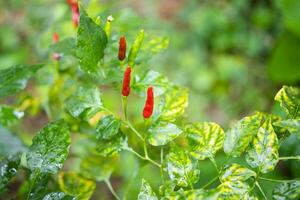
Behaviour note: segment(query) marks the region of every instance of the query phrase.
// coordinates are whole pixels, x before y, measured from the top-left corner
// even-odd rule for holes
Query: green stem
[[[161,164],[162,166],[163,164],[164,152],[163,147],[161,147],[161,151],[160,155],[161,159],[160,157],[161,161],[160,160]],[[162,184],[164,185],[165,184],[163,171],[163,167],[160,168],[160,169]]]
[[[108,179],[106,180],[105,181],[105,182],[108,187],[110,191],[117,200],[120,200],[119,196],[118,196],[112,186],[110,181]]]
[[[287,157],[279,157],[279,160],[300,160],[300,156],[289,156]]]
[[[140,133],[136,130],[130,122],[128,119],[126,122],[130,129],[143,141],[144,141],[144,139]]]
[[[258,188],[262,194],[265,200],[267,200],[267,198],[264,192],[258,182],[255,182],[255,184]]]
[[[126,96],[122,96],[122,101],[121,99],[122,103],[122,108],[125,120],[126,121],[128,121],[127,114],[127,97]]]
[[[145,157],[141,155],[135,151],[131,148],[128,147],[128,148],[123,149],[126,150],[132,153],[141,159],[144,160],[148,161],[160,168],[161,168],[161,164],[160,164],[148,157]]]
[[[210,159],[210,160],[213,164],[218,174],[219,174],[219,170],[215,160],[213,157],[208,158]]]
[[[204,189],[213,183],[217,180],[218,180],[219,176],[217,176],[215,177],[202,187],[201,189]]]
[[[115,113],[108,109],[104,107],[101,107],[102,111],[103,109],[104,111],[109,113],[110,114],[114,115],[115,117]]]
[[[258,177],[258,179],[266,181],[274,182],[281,183],[289,182],[293,182],[293,180],[283,180],[273,179],[261,177]]]

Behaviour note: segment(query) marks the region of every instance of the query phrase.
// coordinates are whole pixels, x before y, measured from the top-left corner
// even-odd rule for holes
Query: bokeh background
[[[300,81],[300,0],[141,0],[83,0],[90,16],[100,16],[104,19],[111,14],[114,18],[112,25],[112,39],[115,32],[126,34],[128,41],[133,41],[137,31],[143,27],[148,34],[155,34],[169,39],[169,47],[146,62],[147,67],[159,71],[177,84],[187,87],[190,92],[188,108],[185,115],[186,121],[214,121],[220,124],[225,129],[238,119],[257,110],[279,114],[278,106],[273,99],[275,94],[283,84],[294,85],[299,85]],[[62,38],[77,34],[71,22],[71,14],[67,5],[64,0],[6,0],[0,2],[0,70],[15,64],[45,62],[49,59],[48,47],[52,40],[52,34],[57,31]],[[119,163],[122,163],[113,175],[112,182],[117,191],[121,193],[128,193],[130,199],[134,199],[138,193],[142,174],[157,189],[161,180],[155,178],[158,172],[149,165],[144,165],[137,170],[137,162],[133,156],[125,155]],[[15,131],[21,136],[25,143],[30,141],[34,133],[42,127],[47,121],[44,113],[39,112],[39,106],[35,99],[33,94],[28,93],[22,100],[30,100],[29,115]],[[277,172],[269,176],[284,178],[300,177],[300,161],[291,161],[279,164]],[[284,143],[281,149],[282,154],[296,155],[300,153],[300,141],[293,137],[289,137]],[[212,166],[204,161],[201,165],[202,171],[199,186],[214,176]],[[104,184],[99,183],[93,199],[112,199],[111,195]],[[111,107],[117,107],[120,102],[107,95]],[[269,196],[271,193],[272,183],[262,185]],[[20,186],[17,180],[11,187],[17,190]],[[224,157],[221,153],[217,158],[221,163]],[[139,115],[140,111],[136,108],[132,115]]]

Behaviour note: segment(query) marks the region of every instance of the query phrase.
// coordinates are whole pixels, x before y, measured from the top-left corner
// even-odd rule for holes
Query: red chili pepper
[[[154,103],[153,89],[150,85],[150,87],[148,87],[147,93],[147,97],[144,108],[143,113],[143,117],[146,118],[146,119],[151,117],[153,113]]]
[[[71,8],[72,12],[72,20],[75,27],[77,27],[79,23],[79,15],[80,17],[79,10],[78,1],[76,0],[67,0],[67,2]]]
[[[126,55],[126,40],[125,36],[121,36],[123,37],[120,37],[119,44],[119,50],[118,57],[120,61],[123,61],[125,59]]]
[[[125,71],[123,80],[122,95],[127,97],[130,93],[130,83],[131,75],[130,77],[131,73],[131,68],[132,67],[128,66]]]
[[[55,43],[59,41],[59,36],[57,32],[55,32],[52,37],[52,41]]]

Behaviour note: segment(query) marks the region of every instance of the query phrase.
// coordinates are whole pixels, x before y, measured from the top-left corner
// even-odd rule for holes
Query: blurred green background
[[[159,71],[177,84],[187,87],[190,91],[189,106],[186,112],[186,121],[215,121],[226,129],[235,121],[246,115],[258,110],[278,114],[278,105],[274,104],[273,97],[283,84],[299,85],[300,79],[300,0],[294,0],[140,0],[84,0],[89,16],[100,16],[104,19],[111,14],[114,18],[112,25],[112,38],[117,39],[119,35],[114,34],[126,34],[128,42],[132,42],[138,29],[144,28],[147,33],[169,38],[169,48],[141,65]],[[0,70],[15,64],[43,62],[47,63],[49,59],[48,47],[52,40],[52,34],[57,31],[61,38],[75,35],[76,31],[71,23],[71,14],[68,6],[64,0],[10,0],[0,2]],[[150,165],[146,165],[141,168],[135,158],[130,155],[124,155],[119,162],[123,163],[113,176],[113,184],[117,191],[124,192],[128,189],[128,194],[134,199],[140,186],[141,173],[157,189],[160,182],[154,173],[160,173]],[[31,117],[23,122],[22,126],[27,133],[33,133],[45,124],[46,119],[40,116],[33,105],[31,112]],[[295,161],[278,164],[278,173],[270,176],[278,176],[295,177],[300,176],[300,162]],[[291,136],[285,142],[281,149],[282,155],[295,155],[300,153],[299,141]],[[209,162],[202,161],[201,167],[203,172],[198,185],[206,182],[213,176],[214,170]],[[111,197],[104,184],[99,183],[93,199],[110,199]],[[104,98],[108,100],[111,107],[119,108],[119,99],[115,101],[108,94]],[[270,195],[272,185],[264,184]],[[135,111],[136,115],[141,114],[137,107],[131,106]],[[219,162],[225,159],[223,155],[219,154]],[[25,136],[21,136],[26,141],[31,141]],[[22,135],[22,131],[15,131]]]

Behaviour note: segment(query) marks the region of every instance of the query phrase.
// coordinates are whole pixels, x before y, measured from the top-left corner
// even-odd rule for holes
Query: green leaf
[[[98,153],[102,156],[106,157],[109,156],[113,156],[117,154],[117,153],[121,151],[126,147],[127,147],[127,137],[121,133],[116,135],[115,136],[108,140],[102,140],[104,139],[97,140],[97,145],[96,149]]]
[[[121,121],[118,119],[117,119],[112,115],[108,115],[104,117],[98,122],[96,129],[96,136],[98,140],[102,140],[102,139],[106,140],[110,139],[119,133],[119,130],[121,125]]]
[[[76,198],[72,196],[68,195],[64,194],[66,193],[60,192],[52,192],[48,194],[41,200],[76,200]]]
[[[150,86],[154,86],[154,93],[155,97],[159,96],[164,93],[165,93],[170,84],[169,80],[163,75],[158,72],[151,70],[145,72],[141,75],[142,76],[136,75],[134,81],[132,85],[132,89],[139,95],[141,96],[145,96],[147,89]]]
[[[74,38],[66,38],[62,40],[57,42],[53,43],[50,47],[51,52],[64,54],[65,55],[71,55],[76,57],[76,39]]]
[[[69,173],[60,173],[58,177],[58,181],[60,189],[65,193],[76,197],[77,200],[89,200],[92,195],[96,187],[96,186],[95,182],[84,178],[75,173],[71,172],[67,172]]]
[[[174,122],[176,119],[176,118],[181,116],[182,115],[183,115],[185,109],[188,105],[188,91],[187,89],[174,87],[170,92],[167,92],[167,93],[161,104],[160,112],[159,118],[164,121]]]
[[[273,191],[273,199],[278,200],[287,200],[300,199],[300,182],[299,180],[295,180],[291,182],[281,183],[277,185],[276,186]]]
[[[25,88],[29,79],[35,74],[38,69],[42,67],[42,65],[31,65],[33,66],[27,65],[16,65],[3,70],[0,70],[0,98],[1,98],[12,95],[19,92]]]
[[[81,161],[80,168],[80,172],[83,177],[95,180],[96,181],[103,181],[108,180],[110,176],[114,169],[114,164],[116,164],[116,158],[114,157],[107,158],[98,156],[91,155],[91,156],[86,157]]]
[[[300,89],[295,87],[283,86],[276,95],[275,98],[276,101],[280,102],[281,107],[284,109],[289,116],[289,117],[294,118],[300,117]]]
[[[145,40],[143,47],[141,49],[142,52],[146,52],[144,53],[148,55],[146,56],[154,55],[159,53],[168,48],[169,44],[169,38],[167,37],[163,37],[155,36],[146,41],[147,37]]]
[[[20,155],[17,155],[4,159],[0,161],[0,193],[4,191],[6,186],[9,182],[17,173],[20,162]]]
[[[299,11],[300,7],[300,2],[297,0],[281,0],[276,2],[280,10],[283,17],[283,21],[285,26],[291,31],[298,34],[299,37],[300,35],[300,15]]]
[[[224,139],[224,132],[220,126],[218,124],[210,122],[201,122],[203,123],[198,122],[200,123],[195,123],[189,124],[185,126],[185,132],[187,136],[188,141],[191,148],[190,153],[194,158],[201,160],[208,158],[214,157],[215,153],[220,149],[222,148]]]
[[[241,181],[228,181],[224,182],[218,186],[218,190],[219,196],[218,194],[218,199],[234,199],[247,200],[255,198],[250,196],[249,192],[250,192],[251,187],[246,183]]]
[[[181,189],[177,191],[169,196],[163,198],[163,200],[213,200],[217,199],[218,195],[218,191],[215,189],[208,190],[198,189],[188,190],[184,191]]]
[[[300,120],[294,119],[288,119],[286,120],[280,121],[275,123],[275,125],[286,129],[292,134],[293,134],[297,135],[300,139]]]
[[[295,84],[299,82],[300,78],[300,68],[298,67],[300,64],[300,36],[287,32],[282,35],[282,38],[277,39],[277,43],[270,57],[268,65],[268,71],[272,80],[278,83],[283,84],[281,83],[290,84]]]
[[[69,128],[67,124],[63,121],[54,122],[50,123],[46,126],[33,138],[33,142],[28,151],[26,155],[28,168],[33,171],[37,171],[43,173],[48,173],[55,174],[62,168],[63,164],[66,159],[68,155],[70,143],[71,141]]]
[[[200,172],[197,161],[191,159],[189,155],[184,151],[178,148],[174,149],[168,154],[167,159],[167,169],[170,179],[176,183],[179,186],[185,187],[198,181]]]
[[[0,105],[0,125],[5,127],[10,126],[18,120],[23,117],[24,113],[24,112],[19,111],[13,108],[8,106]]]
[[[150,144],[154,146],[159,146],[164,145],[168,143],[173,140],[180,135],[183,131],[174,124],[162,121],[160,121],[158,122],[153,124],[153,125],[149,127],[148,131],[149,133],[147,139]]]
[[[102,106],[101,95],[98,89],[95,85],[86,84],[78,87],[74,94],[69,97],[66,101],[66,107],[67,109],[73,117],[78,117],[82,115],[85,117],[83,118],[89,118],[93,115],[98,111],[99,111]]]
[[[131,47],[128,57],[128,65],[132,67],[134,66],[137,55],[140,49],[142,43],[144,39],[144,31],[143,29],[141,30],[140,31],[136,37],[136,38],[132,46]]]
[[[87,14],[81,5],[80,8],[80,15],[79,26],[77,32],[77,50],[76,54],[79,59],[80,68],[84,71],[88,73],[93,73],[98,72],[98,63],[104,56],[104,50],[106,47],[107,41],[107,37],[104,31],[101,26],[97,25]]]
[[[0,126],[0,159],[3,155],[3,157],[8,157],[16,154],[19,152],[24,152],[26,149],[26,147],[20,139],[20,138],[13,134],[7,129],[4,128]]]
[[[254,168],[259,168],[259,170],[263,173],[267,173],[273,170],[277,164],[279,155],[278,150],[278,140],[271,123],[271,120],[267,120],[259,129],[257,134],[254,138],[251,145],[253,147],[249,149],[247,153],[246,160],[249,165]]]
[[[222,172],[220,176],[220,181],[223,182],[229,181],[232,182],[239,181],[244,182],[248,180],[250,178],[254,178],[256,177],[256,173],[253,171],[240,165],[234,163],[229,166],[226,166],[225,168]]]
[[[256,134],[259,128],[261,119],[261,115],[257,114],[254,115],[245,117],[239,121],[229,130],[225,133],[224,147],[224,151],[225,153],[235,157],[240,156],[247,148]]]
[[[138,195],[138,200],[158,200],[158,199],[156,195],[149,184],[143,179],[142,180],[142,185],[140,191]]]

